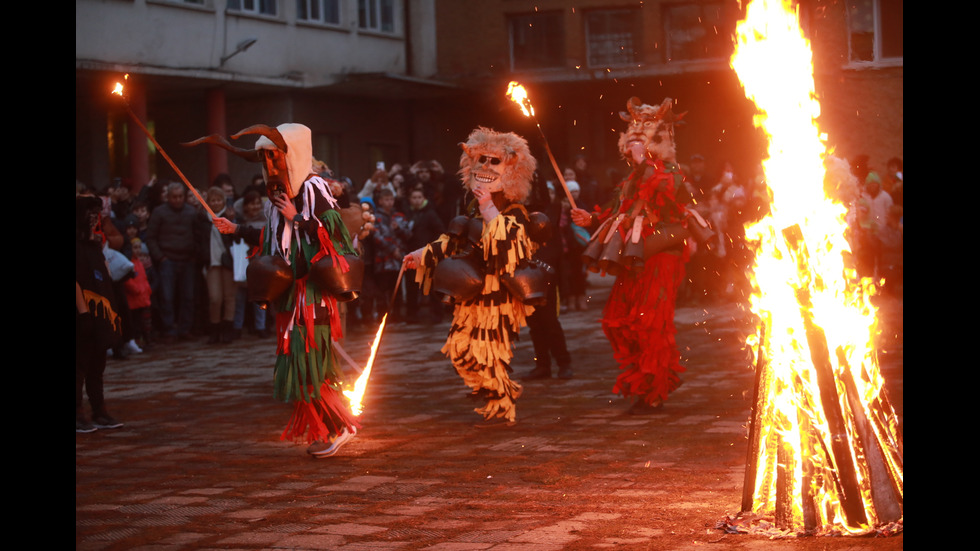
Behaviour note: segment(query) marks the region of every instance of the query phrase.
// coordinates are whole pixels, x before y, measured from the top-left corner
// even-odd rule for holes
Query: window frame
[[[279,0],[228,0],[227,7],[228,11],[243,15],[272,18],[280,18],[282,11],[279,4]],[[263,4],[272,7],[272,12],[262,10]],[[246,3],[252,3],[254,7],[246,7]],[[237,3],[237,7],[231,4]]]
[[[544,71],[565,68],[567,62],[566,47],[566,31],[564,23],[564,12],[560,10],[541,11],[507,14],[506,18],[507,24],[510,67],[512,71]],[[520,27],[529,26],[533,28],[535,22],[529,21],[534,18],[539,18],[539,22],[554,18],[549,24],[552,24],[552,33],[547,28],[541,36],[553,38],[554,42],[548,41],[544,43],[554,47],[555,51],[549,53],[547,63],[542,65],[523,59],[519,64],[516,52],[516,32]],[[527,48],[533,50],[533,45]]]
[[[296,15],[297,23],[338,27],[342,26],[344,13],[344,2],[341,0],[296,0]],[[336,13],[336,21],[329,21],[325,19],[327,11],[325,6],[328,2],[334,5]],[[314,10],[309,9],[315,4],[319,13],[319,18],[303,17],[304,11],[309,14]]]
[[[394,0],[357,0],[357,27],[360,32],[375,33],[390,36],[400,36],[402,23],[400,9],[400,3]],[[384,16],[386,8],[383,3],[389,3],[387,7],[390,11],[391,27],[390,31],[384,28],[385,23]]]
[[[883,35],[888,32],[885,28],[883,12],[885,0],[851,0],[846,11],[848,62],[849,67],[866,67],[903,66],[904,52],[904,41],[902,37],[902,56],[886,56],[883,51],[885,39]],[[864,4],[871,10],[872,25],[870,30],[871,38],[871,59],[855,58],[855,44],[856,24],[854,20],[855,16],[851,8],[859,3]],[[901,24],[889,28],[903,31],[904,14],[902,14]]]
[[[644,38],[643,34],[642,13],[639,7],[623,7],[619,8],[599,9],[588,10],[583,15],[585,30],[586,66],[590,68],[623,67],[639,65],[643,63],[643,56],[642,47]],[[632,47],[629,60],[615,63],[604,62],[600,60],[593,61],[594,49],[593,33],[591,27],[593,23],[592,18],[598,16],[614,16],[620,14],[629,14],[633,27],[630,31],[630,41]],[[594,54],[598,56],[604,56],[610,54]]]
[[[735,30],[736,19],[732,17],[729,4],[722,0],[716,0],[707,2],[691,3],[684,3],[674,2],[662,4],[663,26],[665,50],[665,62],[670,63],[694,63],[710,61],[727,61],[730,57],[734,47],[732,43],[728,38]],[[681,50],[680,44],[676,43],[675,33],[683,29],[671,26],[673,18],[680,14],[675,15],[674,10],[687,9],[699,9],[698,20],[704,20],[708,8],[718,9],[718,19],[714,25],[705,21],[700,22],[706,34],[713,33],[716,37],[708,44],[716,44],[721,45],[719,54],[713,55],[705,54],[680,58],[674,49]]]

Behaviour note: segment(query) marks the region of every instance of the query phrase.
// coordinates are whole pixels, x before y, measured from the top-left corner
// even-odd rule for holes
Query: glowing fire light
[[[824,196],[824,146],[814,122],[821,112],[814,88],[811,50],[787,1],[753,0],[747,7],[745,20],[738,23],[736,49],[730,63],[759,111],[754,122],[769,138],[769,158],[762,163],[773,198],[770,216],[746,228],[746,239],[755,245],[754,288],[750,306],[761,322],[760,334],[749,338],[748,344],[758,351],[757,380],[742,512],[774,517],[781,530],[821,534],[866,533],[891,523],[901,525],[903,514],[903,475],[902,442],[895,413],[887,399],[872,339],[877,329],[870,280],[858,281],[844,262],[849,246],[844,237],[846,208]]]
[[[528,117],[534,117],[534,110],[529,100],[526,89],[522,85],[512,80],[508,85],[508,88],[506,94],[509,99],[519,105],[524,115]]]
[[[380,341],[386,323],[387,313],[382,318],[382,319],[371,348],[369,358],[365,367],[355,383],[353,390],[344,390],[343,393],[350,401],[350,408],[353,415],[358,416],[363,412],[362,401],[370,375]]]
[[[569,203],[573,209],[578,207],[565,181],[562,170],[560,170],[539,122],[538,122],[532,105],[529,99],[526,89],[521,85],[515,81],[510,81],[506,93],[507,98],[516,103],[521,109],[524,116],[529,117],[534,121],[544,143],[545,149],[556,175],[564,190]]]

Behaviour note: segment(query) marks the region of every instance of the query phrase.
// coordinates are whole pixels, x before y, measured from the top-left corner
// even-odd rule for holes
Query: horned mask
[[[666,97],[659,106],[644,104],[634,95],[627,103],[627,112],[619,112],[620,118],[629,124],[626,132],[621,133],[618,144],[623,157],[634,162],[640,162],[643,158],[676,163],[676,147],[674,139],[674,124],[680,121],[685,114],[675,115],[672,110],[673,100]]]
[[[492,192],[501,192],[510,202],[522,202],[530,193],[532,177],[538,163],[531,154],[525,139],[513,133],[502,133],[483,127],[479,127],[472,131],[466,142],[460,144],[463,152],[460,158],[460,168],[458,173],[464,185],[470,191],[479,186]]]
[[[276,127],[260,124],[246,128],[231,136],[232,140],[247,135],[260,135],[253,149],[240,148],[231,144],[223,137],[215,134],[182,144],[186,146],[193,146],[205,143],[223,148],[250,162],[262,162],[269,198],[284,193],[291,198],[295,197],[300,191],[304,182],[311,173],[313,162],[311,132],[309,128],[304,125],[296,123],[284,123]]]

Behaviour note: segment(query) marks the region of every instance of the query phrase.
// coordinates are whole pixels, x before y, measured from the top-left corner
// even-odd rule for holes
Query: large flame
[[[789,510],[785,526],[825,533],[864,533],[886,521],[894,521],[894,511],[883,513],[876,507],[870,468],[865,461],[869,446],[879,445],[901,501],[902,487],[901,439],[893,411],[887,402],[873,344],[876,329],[875,308],[870,304],[871,280],[859,281],[845,262],[850,247],[844,237],[846,208],[824,196],[825,148],[815,123],[820,111],[814,86],[811,50],[789,3],[778,0],[754,0],[747,6],[746,17],[736,28],[737,45],[730,62],[758,111],[754,121],[769,137],[769,158],[762,163],[773,200],[770,215],[746,229],[746,238],[756,249],[751,307],[761,320],[760,336],[750,337],[749,344],[759,351],[768,369],[757,390],[768,398],[754,417],[760,436],[749,444],[757,457],[751,512],[766,515],[781,508]],[[846,465],[853,465],[856,492],[846,496]],[[859,438],[861,419],[871,419],[874,438]]]
[[[534,117],[534,110],[531,104],[525,87],[514,81],[510,81],[506,92],[506,96],[520,107],[524,115],[528,117]]]
[[[355,382],[353,390],[344,390],[343,394],[349,399],[351,412],[354,416],[358,416],[363,412],[362,402],[368,381],[384,329],[386,323],[387,313],[382,318],[378,331],[371,347],[368,361],[365,367]]]

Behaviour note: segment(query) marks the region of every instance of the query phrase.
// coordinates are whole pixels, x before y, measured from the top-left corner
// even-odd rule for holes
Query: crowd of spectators
[[[247,253],[246,245],[216,233],[202,204],[181,182],[162,182],[154,180],[134,194],[121,180],[98,192],[103,203],[107,232],[116,234],[126,273],[114,279],[123,300],[123,341],[111,351],[119,359],[157,344],[206,337],[209,344],[229,343],[247,334],[259,338],[270,338],[272,317],[262,304],[248,302],[242,263]],[[436,239],[456,215],[466,213],[462,185],[435,160],[422,160],[413,164],[396,163],[387,169],[379,162],[372,176],[360,186],[341,178],[349,203],[366,205],[375,215],[374,231],[358,243],[366,268],[360,297],[347,306],[349,327],[375,326],[386,313],[390,322],[438,324],[448,312],[440,297],[424,295],[411,277],[403,277],[397,295],[393,294],[404,254]],[[751,285],[745,274],[751,263],[751,252],[745,241],[744,226],[768,213],[769,196],[761,166],[751,175],[737,175],[732,163],[722,161],[713,173],[707,160],[697,153],[684,162],[685,181],[696,209],[715,229],[713,240],[695,247],[679,299],[683,305],[746,300]],[[847,237],[857,273],[883,283],[885,293],[901,294],[903,285],[903,167],[901,159],[891,159],[883,172],[867,166],[867,156],[858,156],[845,165],[850,182],[837,198],[848,206]],[[569,220],[570,203],[560,181],[554,177],[535,182],[537,207],[547,211],[555,230],[553,262],[562,312],[588,310],[586,273],[580,254],[589,237]],[[257,174],[239,194],[229,175],[221,174],[201,194],[213,213],[259,229],[265,226],[264,204],[267,200],[263,178]],[[611,201],[614,190],[613,173],[603,183],[590,172],[586,157],[579,155],[563,172],[564,183],[577,206],[591,211]],[[94,192],[79,182],[76,193]]]

